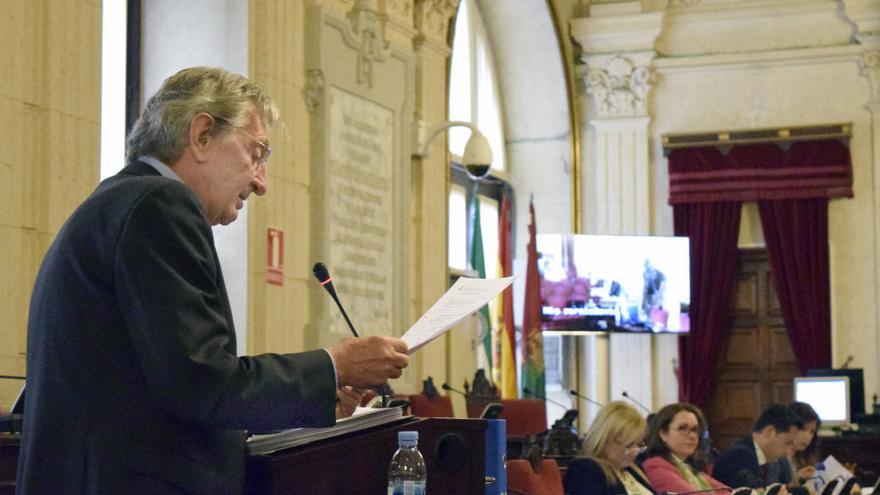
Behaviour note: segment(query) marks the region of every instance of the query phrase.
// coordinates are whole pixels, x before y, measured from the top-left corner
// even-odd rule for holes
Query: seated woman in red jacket
[[[647,456],[642,466],[651,484],[657,492],[679,492],[728,488],[723,484],[702,471],[702,451],[706,422],[700,410],[691,404],[683,403],[666,405],[657,413],[652,422],[652,428],[649,434]]]

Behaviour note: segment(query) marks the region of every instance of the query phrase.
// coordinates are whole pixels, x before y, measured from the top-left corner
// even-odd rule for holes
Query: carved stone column
[[[653,46],[661,28],[662,12],[645,12],[639,1],[592,4],[589,17],[571,20],[571,32],[582,51],[579,71],[585,91],[581,108],[586,109],[582,117],[585,155],[584,153],[582,232],[606,234],[650,234],[650,161],[649,157],[650,91],[653,78],[651,64],[655,56]],[[649,407],[653,402],[652,339],[641,335],[613,335],[608,339],[589,336],[581,349],[581,360],[585,364],[579,385],[582,391],[603,401],[620,399],[623,390]],[[584,416],[592,417],[596,410],[591,407]]]
[[[585,197],[585,203],[592,206],[594,224],[590,230],[596,233],[623,234],[648,234],[650,230],[649,190],[650,166],[648,159],[648,127],[650,120],[647,111],[648,98],[653,72],[645,65],[638,66],[630,56],[595,57],[584,75],[585,90],[591,97],[592,116],[589,120],[591,138],[592,184],[585,184],[583,190],[593,197]]]
[[[880,246],[880,219],[876,213],[880,211],[880,197],[876,193],[880,188],[880,13],[880,0],[844,0],[845,13],[851,22],[856,28],[855,38],[859,41],[863,49],[862,59],[860,63],[862,75],[866,77],[870,86],[869,100],[865,106],[871,112],[871,148],[874,201],[874,246]],[[880,263],[875,263],[875,299],[880,293]],[[880,359],[880,337],[875,343],[875,356]],[[875,328],[880,329],[880,313],[875,318]],[[877,378],[880,382],[880,369]]]
[[[412,255],[413,273],[419,273],[421,284],[414,284],[410,293],[414,314],[421,315],[447,288],[446,263],[437,263],[436,248],[447,244],[446,210],[448,164],[446,160],[446,140],[438,137],[433,143],[429,157],[412,159],[412,185],[413,195],[412,208],[413,230]],[[426,128],[447,119],[447,77],[446,68],[451,51],[447,41],[447,30],[459,4],[459,0],[414,0],[413,5],[413,25],[416,33],[413,42],[415,57],[415,100],[412,132],[413,152],[421,148],[419,136],[424,134]],[[442,377],[450,383],[462,384],[465,378],[472,379],[477,355],[471,347],[472,336],[477,331],[469,329],[465,331],[450,332],[448,339],[438,339],[430,353],[469,357],[460,361],[474,364],[466,366],[450,366],[442,359],[422,360],[421,379],[429,376]],[[452,397],[456,411],[466,411],[463,398]]]

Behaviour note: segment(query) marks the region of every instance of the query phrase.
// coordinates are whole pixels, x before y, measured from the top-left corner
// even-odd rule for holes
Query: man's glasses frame
[[[272,153],[272,147],[256,138],[253,134],[240,127],[236,127],[227,119],[218,116],[210,115],[214,119],[222,122],[234,129],[234,130],[243,134],[257,144],[261,150],[259,157],[255,157],[254,164],[264,169],[267,167],[269,158]]]

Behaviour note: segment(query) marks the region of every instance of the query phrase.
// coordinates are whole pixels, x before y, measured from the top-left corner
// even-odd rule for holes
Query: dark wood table
[[[848,435],[820,437],[819,447],[821,460],[825,459],[828,455],[832,455],[843,464],[855,463],[855,474],[861,486],[873,486],[880,474],[880,435]]]

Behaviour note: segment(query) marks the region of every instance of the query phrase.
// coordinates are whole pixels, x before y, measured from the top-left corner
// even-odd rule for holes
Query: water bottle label
[[[411,480],[403,481],[399,480],[389,482],[387,495],[426,495],[426,481],[409,481]]]

